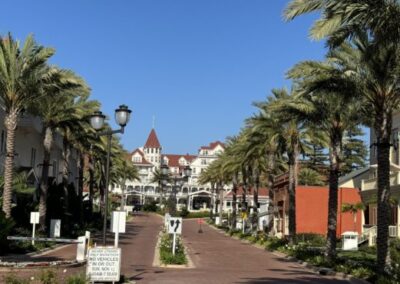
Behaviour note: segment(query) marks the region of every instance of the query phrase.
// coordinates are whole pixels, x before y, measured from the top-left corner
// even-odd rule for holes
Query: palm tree
[[[348,55],[339,50],[331,51],[327,56],[327,60],[322,62],[314,61],[307,61],[297,64],[293,69],[289,71],[289,77],[295,79],[299,92],[293,99],[280,106],[281,110],[285,110],[292,114],[297,116],[306,123],[310,123],[312,127],[317,128],[327,137],[329,152],[329,194],[328,217],[328,228],[326,254],[329,261],[334,260],[336,253],[336,237],[337,217],[338,187],[340,172],[340,168],[343,158],[343,146],[345,132],[357,126],[361,121],[360,106],[352,96],[346,96],[344,90],[326,90],[326,88],[318,88],[316,83],[322,80],[335,80],[337,76],[341,71],[338,67],[337,62]]]
[[[354,204],[346,203],[342,204],[341,212],[346,213],[346,212],[350,212],[353,216],[354,228],[354,232],[357,232],[356,223],[357,225],[357,215],[358,211],[362,211],[365,210],[365,205],[361,202]]]
[[[68,164],[70,153],[70,149],[67,137],[72,135],[70,130],[79,126],[80,121],[84,118],[86,111],[93,109],[92,105],[97,107],[98,103],[96,102],[87,101],[89,89],[86,85],[83,80],[70,71],[57,69],[57,71],[60,81],[66,81],[71,83],[65,84],[56,88],[45,88],[45,92],[53,93],[53,96],[49,96],[39,104],[34,105],[31,110],[33,114],[38,114],[41,118],[43,126],[43,141],[44,153],[42,167],[42,172],[40,184],[40,198],[39,205],[40,223],[43,229],[46,223],[47,202],[48,188],[48,173],[50,164],[51,150],[53,146],[55,134],[57,132],[63,135],[63,159],[64,163],[63,170],[64,198],[65,212],[68,216],[68,191],[67,187],[68,183]]]
[[[317,171],[311,168],[301,168],[299,174],[299,184],[301,185],[320,186],[324,185],[323,178]]]
[[[54,53],[53,49],[37,45],[32,36],[27,37],[21,49],[19,42],[15,41],[10,34],[5,37],[0,37],[0,97],[2,106],[5,111],[5,118],[4,122],[7,133],[6,152],[4,175],[3,210],[7,218],[11,218],[11,203],[13,172],[15,149],[15,137],[18,118],[23,110],[31,103],[37,101],[47,95],[42,92],[44,86],[54,83],[54,77],[52,73],[54,69],[47,66],[47,61]]]
[[[125,154],[116,159],[114,164],[115,164],[114,168],[116,169],[116,175],[118,176],[119,180],[118,184],[120,185],[121,189],[121,210],[124,210],[125,205],[125,190],[126,182],[128,181],[139,180],[140,178],[139,176],[137,167],[133,165],[133,163],[125,158],[127,154]]]
[[[285,16],[289,20],[303,14],[315,11],[320,11],[322,16],[315,24],[311,31],[312,37],[319,39],[328,37],[328,43],[333,47],[338,46],[348,38],[356,38],[351,45],[347,46],[347,50],[352,50],[354,56],[346,58],[346,64],[342,64],[342,71],[333,85],[321,84],[330,89],[336,87],[338,91],[344,87],[348,88],[353,85],[352,92],[347,93],[359,97],[365,111],[366,117],[371,119],[371,125],[375,131],[377,152],[378,175],[377,179],[378,189],[378,215],[377,244],[377,265],[379,274],[384,274],[390,260],[388,256],[388,237],[390,178],[390,164],[389,157],[391,141],[393,112],[397,110],[400,102],[398,69],[399,65],[399,53],[400,25],[397,20],[400,14],[400,3],[395,0],[362,1],[354,0],[321,0],[309,1],[295,0],[290,3],[285,12]],[[349,66],[353,64],[355,68]]]
[[[272,135],[274,140],[281,145],[279,148],[283,149],[286,156],[289,170],[289,186],[288,190],[289,200],[289,210],[288,214],[289,224],[289,242],[294,243],[296,235],[296,194],[295,190],[297,185],[298,167],[300,153],[306,152],[306,144],[305,142],[310,140],[310,133],[304,123],[295,116],[287,116],[287,114],[281,113],[281,110],[279,106],[284,105],[292,99],[295,94],[293,90],[290,94],[284,89],[276,89],[272,90],[273,96],[268,101],[254,104],[261,109],[261,113],[266,113],[273,112],[277,119],[279,127],[274,126],[273,130],[274,132]]]
[[[332,47],[338,46],[347,39],[352,37],[357,31],[364,30],[368,30],[377,43],[399,42],[400,36],[400,25],[397,20],[400,16],[400,3],[396,0],[368,0],[364,1],[354,0],[312,0],[308,1],[302,0],[292,0],[287,6],[284,12],[284,17],[288,20],[292,20],[301,15],[316,12],[320,12],[321,16],[314,24],[310,31],[310,35],[313,39],[320,40],[328,37],[328,44]]]

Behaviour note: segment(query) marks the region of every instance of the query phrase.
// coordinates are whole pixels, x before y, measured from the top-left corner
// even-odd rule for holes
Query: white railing
[[[370,179],[362,180],[361,190],[363,191],[366,190],[370,190],[377,189],[377,178],[372,178],[374,179]],[[399,184],[398,175],[397,173],[390,175],[390,184],[391,186]]]
[[[389,237],[397,237],[398,235],[397,230],[397,226],[389,226]]]
[[[360,236],[358,240],[359,245],[367,240],[368,240],[369,244],[369,245],[373,245],[376,243],[377,227],[375,226],[373,226],[369,228],[365,228]]]

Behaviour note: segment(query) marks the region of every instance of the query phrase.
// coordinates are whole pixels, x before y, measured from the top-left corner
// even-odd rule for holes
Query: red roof
[[[142,161],[141,162],[137,162],[133,161],[134,164],[141,165],[152,165],[151,163],[146,160],[143,152],[138,148],[139,149],[134,150],[130,155],[130,159],[132,162],[132,157],[135,153],[139,153],[141,155],[142,159]]]
[[[163,157],[167,157],[168,159],[168,166],[171,167],[181,167],[183,166],[179,164],[179,160],[181,157],[185,158],[186,161],[190,163],[192,160],[196,158],[196,156],[187,154],[185,155],[168,154],[164,154]]]
[[[211,150],[214,149],[219,145],[224,148],[225,148],[225,144],[219,141],[216,141],[211,143],[207,146],[203,146],[199,149]]]
[[[258,189],[258,196],[263,196],[267,197],[269,195],[268,190],[267,188],[262,187]],[[254,190],[253,188],[249,188],[246,193],[246,196],[253,195]],[[241,196],[243,193],[243,188],[241,187],[240,186],[237,190],[237,196]],[[229,191],[227,195],[227,197],[231,196],[233,195],[232,191]]]
[[[156,133],[154,129],[152,129],[144,146],[146,148],[161,148],[161,146],[157,137]]]

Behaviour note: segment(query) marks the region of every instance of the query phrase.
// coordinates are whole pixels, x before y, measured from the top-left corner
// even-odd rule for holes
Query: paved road
[[[162,218],[156,215],[140,213],[135,216],[133,221],[127,224],[127,233],[121,235],[120,243],[122,250],[122,273],[129,279],[139,283],[204,283],[208,284],[239,283],[322,283],[330,284],[337,283],[349,283],[348,281],[335,279],[331,277],[322,277],[302,267],[296,263],[288,261],[273,254],[226,236],[213,228],[206,225],[203,228],[203,233],[199,235],[196,220],[185,220],[183,226],[183,238],[195,268],[183,269],[157,268],[152,266],[157,237],[162,225]],[[46,255],[49,257],[72,256],[75,248],[71,246]],[[83,268],[73,269],[74,272],[83,271]]]
[[[202,235],[198,233],[198,226],[195,220],[185,220],[183,226],[183,238],[195,267],[191,269],[158,269],[150,267],[150,262],[146,263],[143,260],[140,264],[144,269],[143,273],[139,273],[130,278],[141,283],[205,283],[209,284],[216,283],[323,283],[350,283],[346,281],[317,275],[312,272],[305,269],[296,263],[290,262],[263,250],[241,242],[226,236],[218,231],[208,226],[204,226]],[[152,220],[157,217],[151,215],[148,219]],[[149,223],[158,222],[156,220]]]

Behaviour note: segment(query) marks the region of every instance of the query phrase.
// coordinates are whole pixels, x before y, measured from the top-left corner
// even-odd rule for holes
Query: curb
[[[323,276],[334,276],[343,280],[347,280],[351,283],[358,284],[372,284],[364,279],[359,279],[349,274],[344,273],[340,272],[337,272],[330,268],[320,267],[315,266],[310,264],[306,262],[287,255],[281,252],[277,251],[269,251],[259,244],[255,244],[247,240],[241,239],[235,236],[232,236],[223,230],[216,227],[211,224],[205,223],[210,227],[226,236],[237,240],[242,242],[264,250],[269,252],[278,257],[287,259],[293,262],[296,262],[302,266],[311,270]]]
[[[195,267],[189,255],[186,244],[184,247],[185,254],[187,259],[187,264],[180,265],[172,264],[162,264],[160,260],[159,247],[160,242],[162,233],[162,229],[158,235],[157,242],[155,248],[154,257],[152,265],[154,267],[168,268],[177,269],[190,269],[195,268]],[[184,242],[182,237],[182,240],[185,244],[185,240]]]

